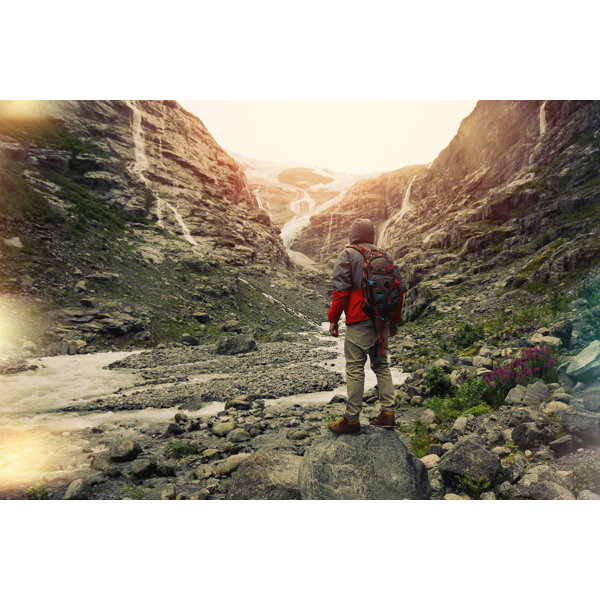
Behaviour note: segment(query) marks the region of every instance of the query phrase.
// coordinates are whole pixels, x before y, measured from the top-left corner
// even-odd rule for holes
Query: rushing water
[[[396,215],[390,216],[383,224],[377,240],[377,246],[384,249],[389,243],[389,233],[391,224],[400,220],[412,207],[410,201],[411,188],[416,177],[415,174],[405,192],[400,212]]]
[[[86,436],[81,434],[84,428],[102,426],[105,430],[118,429],[127,432],[129,427],[153,423],[167,423],[179,412],[178,408],[158,409],[150,408],[128,411],[65,412],[60,410],[78,401],[117,393],[126,394],[144,389],[144,382],[140,376],[127,369],[105,369],[108,365],[127,356],[132,352],[109,352],[103,353],[47,357],[31,361],[38,369],[11,375],[0,376],[0,385],[3,392],[0,398],[0,491],[31,485],[43,479],[72,479],[78,471],[88,468],[90,452],[97,451]],[[333,390],[266,400],[266,406],[283,406],[296,403],[327,403],[333,395],[345,393],[345,385]],[[322,323],[319,339],[337,352],[337,358],[327,361],[327,368],[344,374],[343,341],[343,326],[341,338],[332,338],[328,335],[328,323]],[[188,413],[191,417],[215,415],[224,409],[224,402],[211,402],[198,411]],[[219,372],[190,378],[189,383],[199,383],[212,378],[228,376]],[[377,384],[375,374],[367,367],[365,379],[365,390]],[[394,383],[402,383],[408,376],[397,369],[391,369]]]
[[[546,131],[547,127],[546,117],[545,112],[545,108],[547,101],[545,101],[541,104],[539,114],[539,135],[540,137],[544,135]]]

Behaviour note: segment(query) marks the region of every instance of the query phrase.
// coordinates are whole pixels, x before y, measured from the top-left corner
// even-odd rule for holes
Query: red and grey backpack
[[[383,327],[377,327],[378,324],[384,324],[392,312],[398,308],[401,298],[402,283],[395,274],[394,263],[383,250],[375,248],[368,249],[358,244],[347,246],[358,251],[363,255],[364,262],[363,271],[363,279],[365,287],[365,297],[362,308],[366,315],[371,318],[380,334],[380,343],[383,342]],[[379,352],[383,354],[383,344]]]

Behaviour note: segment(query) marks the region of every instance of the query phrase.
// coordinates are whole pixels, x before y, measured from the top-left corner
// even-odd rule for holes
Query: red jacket
[[[346,315],[346,325],[370,319],[362,309],[362,304],[365,297],[365,290],[363,278],[363,272],[364,260],[362,254],[353,248],[347,247],[341,253],[333,269],[333,298],[328,314],[328,321],[332,323],[338,323],[343,311]],[[404,288],[400,292],[400,301],[397,308],[390,316],[390,321],[400,323],[404,294]],[[398,267],[396,265],[395,274],[402,283],[402,281]],[[360,244],[368,249],[376,247],[371,244]]]

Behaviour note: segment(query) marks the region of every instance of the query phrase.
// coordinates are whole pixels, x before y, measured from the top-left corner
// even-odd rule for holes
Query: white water
[[[268,214],[271,219],[272,215],[270,206],[269,202],[265,200],[266,206],[263,204],[261,196],[260,196],[258,188],[257,188],[254,193],[258,203],[259,209],[260,209],[264,211]]]
[[[377,247],[384,248],[389,244],[389,234],[391,230],[391,224],[400,220],[412,207],[410,203],[410,195],[412,186],[416,176],[415,174],[405,192],[400,211],[397,215],[391,215],[383,224],[377,240]]]
[[[149,167],[149,162],[145,150],[145,137],[142,125],[142,119],[141,112],[137,106],[130,100],[124,101],[131,109],[133,113],[132,133],[134,144],[134,164],[132,170],[144,184],[148,189],[152,189],[149,180],[145,177],[144,173]],[[199,245],[191,234],[190,230],[184,221],[180,213],[174,205],[155,194],[157,201],[156,212],[157,210],[157,222],[160,228],[165,228],[164,224],[163,211],[165,207],[169,209],[173,212],[175,219],[181,229],[184,239],[194,246]],[[162,137],[159,139],[161,163],[166,173],[162,156]],[[164,117],[163,115],[162,127],[164,136]]]
[[[544,135],[546,131],[547,127],[546,117],[545,112],[545,108],[547,101],[545,101],[541,104],[539,114],[539,135],[540,137]]]

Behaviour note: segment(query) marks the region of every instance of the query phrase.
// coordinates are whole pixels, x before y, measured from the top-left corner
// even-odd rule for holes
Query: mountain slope
[[[276,229],[259,206],[238,164],[221,149],[199,119],[171,101],[64,101],[30,103],[26,112],[15,113],[13,102],[0,105],[0,150],[2,154],[0,204],[0,235],[16,245],[2,244],[0,260],[4,300],[11,294],[30,304],[25,313],[39,313],[38,307],[53,325],[19,337],[17,346],[26,342],[60,351],[177,339],[184,331],[210,339],[220,334],[211,323],[203,327],[192,314],[209,312],[215,322],[242,315],[260,331],[284,327],[287,322],[300,326],[303,321],[265,297],[260,291],[269,289],[269,295],[290,294],[293,299],[307,290],[300,271],[286,278],[293,268]]]

